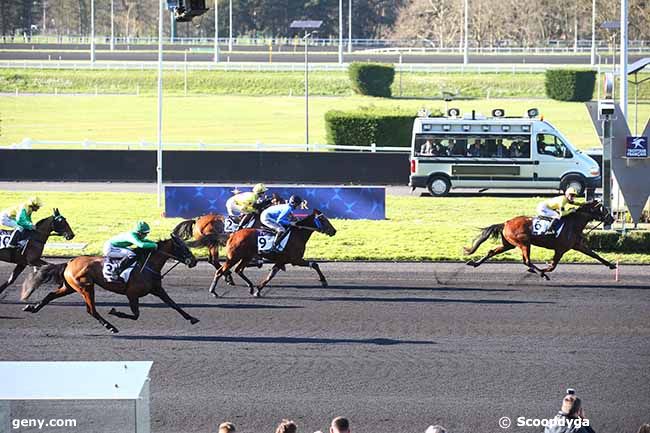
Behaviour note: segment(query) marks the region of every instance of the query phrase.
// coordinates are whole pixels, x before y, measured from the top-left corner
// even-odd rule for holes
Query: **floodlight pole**
[[[596,65],[596,0],[592,0],[592,27],[591,50],[591,64],[592,66]]]
[[[230,0],[229,5],[229,37],[228,46],[229,52],[232,52],[233,48],[233,7],[232,0]]]
[[[339,35],[338,58],[338,63],[341,64],[343,63],[343,0],[339,0]]]
[[[219,62],[219,43],[218,39],[219,29],[219,21],[218,4],[218,0],[215,0],[215,31],[214,36],[215,40],[214,45],[214,62],[217,63]]]
[[[621,18],[620,22],[621,36],[620,70],[620,74],[619,78],[620,86],[619,96],[622,113],[627,122],[628,100],[628,80],[627,76],[628,66],[628,0],[621,0]]]
[[[469,0],[464,0],[464,29],[463,52],[463,64],[469,64],[468,51],[468,33],[469,21],[468,17],[469,5]]]
[[[163,64],[163,7],[165,0],[159,0],[159,16],[158,49],[158,68],[157,91],[158,102],[157,125],[157,165],[156,169],[157,175],[157,190],[158,208],[162,207],[162,180],[163,160],[162,129],[162,86]]]
[[[113,51],[115,47],[114,38],[114,0],[111,0],[111,29],[110,46],[110,50]]]
[[[352,0],[349,0],[348,23],[348,53],[352,53]]]
[[[93,66],[95,62],[95,1],[91,0],[91,29],[90,52],[91,50],[90,57],[90,61]]]

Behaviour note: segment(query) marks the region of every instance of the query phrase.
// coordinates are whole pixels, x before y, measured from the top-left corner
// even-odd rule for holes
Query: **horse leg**
[[[477,267],[492,257],[504,252],[510,250],[514,248],[514,246],[508,243],[507,244],[503,244],[489,251],[484,257],[477,261],[470,260],[465,264],[475,267]]]
[[[95,303],[94,294],[94,287],[91,285],[87,285],[78,287],[77,291],[81,294],[86,304],[87,312],[101,324],[112,333],[119,333],[118,329],[113,325],[107,321],[97,312]]]
[[[254,284],[251,282],[249,278],[245,276],[243,272],[250,261],[251,260],[246,260],[242,259],[236,267],[234,271],[245,281],[249,288],[249,292],[252,296],[254,294],[255,288]]]
[[[264,287],[270,282],[277,273],[278,271],[282,269],[282,265],[276,264],[275,264],[265,279],[257,286],[256,290],[253,294],[253,296],[257,297],[261,297],[261,292]]]
[[[583,243],[582,242],[577,245],[573,247],[573,249],[599,261],[599,262],[603,264],[611,269],[616,269],[616,264],[608,261],[600,256],[594,251]]]
[[[229,269],[235,265],[239,261],[231,261],[229,258],[220,268],[216,271],[212,282],[209,289],[209,293],[213,295],[214,297],[218,297],[218,294],[216,292],[216,288],[218,281],[225,273],[229,271]]]
[[[191,324],[195,324],[199,322],[199,319],[195,318],[184,311],[181,307],[176,304],[162,287],[156,287],[149,292],[158,297],[169,306],[178,312],[181,316],[187,320],[189,320]]]
[[[209,262],[217,271],[221,265],[218,259],[218,243],[209,247]],[[235,286],[234,280],[230,271],[227,271],[224,275],[224,279],[228,285]]]
[[[112,307],[108,314],[121,318],[136,320],[138,319],[140,314],[139,309],[139,297],[131,295],[127,295],[129,301],[129,305],[132,312],[132,314],[125,313],[118,311]]]
[[[313,268],[317,273],[321,283],[324,288],[328,287],[328,283],[317,262],[313,261],[306,261],[302,258],[301,260],[290,263],[294,266],[307,267]]]
[[[74,293],[74,289],[73,289],[65,284],[63,286],[56,290],[49,293],[39,302],[35,304],[31,304],[24,307],[23,310],[27,312],[36,313],[46,305],[52,301],[61,297]]]
[[[551,280],[548,276],[543,273],[541,269],[534,265],[530,259],[530,244],[520,244],[519,247],[521,251],[523,263],[528,267],[528,272],[535,273],[540,272],[540,276],[547,280]]]
[[[550,265],[545,268],[544,267],[541,271],[542,275],[546,273],[551,272],[556,268],[558,264],[565,252],[566,251],[559,251],[555,250],[554,256]]]
[[[26,265],[24,264],[18,264],[14,269],[11,274],[8,280],[0,286],[0,294],[10,285],[11,285],[22,272],[25,269]]]

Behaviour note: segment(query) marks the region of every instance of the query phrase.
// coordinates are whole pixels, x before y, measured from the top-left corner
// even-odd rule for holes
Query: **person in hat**
[[[136,262],[137,258],[131,247],[146,249],[157,249],[157,244],[147,239],[147,236],[150,232],[150,226],[144,221],[138,221],[132,231],[124,232],[115,236],[106,242],[104,246],[104,254],[107,258],[114,259],[120,259],[118,265],[114,268],[112,277],[118,280],[122,272],[128,268]]]
[[[254,205],[257,201],[268,189],[264,184],[258,183],[253,187],[252,191],[239,193],[229,198],[226,203],[227,212],[229,216],[238,216],[253,213],[255,210]]]
[[[25,202],[17,206],[5,209],[0,214],[0,224],[7,227],[14,229],[14,230],[6,248],[17,248],[20,241],[29,238],[35,229],[31,217],[33,212],[38,211],[42,206],[42,202],[39,197],[35,196],[30,198]]]
[[[272,250],[277,252],[280,241],[287,230],[295,219],[293,212],[303,201],[298,195],[292,195],[287,203],[271,206],[263,211],[261,215],[261,223],[275,232],[275,237]]]
[[[595,433],[591,427],[583,409],[581,399],[578,398],[573,390],[569,389],[567,394],[563,399],[561,409],[553,419],[553,422],[545,427],[544,433]]]
[[[551,224],[546,234],[551,235],[555,234],[559,220],[564,216],[575,210],[578,206],[575,201],[577,194],[575,187],[568,187],[563,195],[557,196],[540,203],[537,208],[538,215],[544,216],[551,219]]]

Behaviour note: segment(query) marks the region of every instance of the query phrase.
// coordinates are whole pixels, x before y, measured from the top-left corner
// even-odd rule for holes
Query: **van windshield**
[[[449,157],[462,158],[530,158],[530,135],[499,135],[439,134],[415,134],[414,150],[415,156]]]
[[[558,158],[570,158],[573,156],[563,141],[558,137],[554,135],[548,134],[537,134],[537,150],[538,154],[543,155],[549,155]]]

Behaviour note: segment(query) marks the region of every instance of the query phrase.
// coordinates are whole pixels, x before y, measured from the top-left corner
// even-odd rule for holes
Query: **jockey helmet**
[[[144,221],[138,221],[136,224],[135,231],[139,233],[146,234],[148,234],[150,231],[150,226]]]
[[[294,207],[295,207],[299,206],[302,202],[303,201],[300,197],[296,195],[292,195],[289,200],[289,204]]]
[[[42,202],[40,198],[36,196],[32,196],[34,197],[30,197],[26,203],[26,206],[30,207],[34,209],[38,209],[42,207]]]
[[[262,183],[257,183],[253,188],[253,192],[258,195],[268,191],[268,190],[264,184]]]
[[[577,196],[577,190],[573,187],[569,187],[565,190],[565,194],[567,197],[572,196]]]

